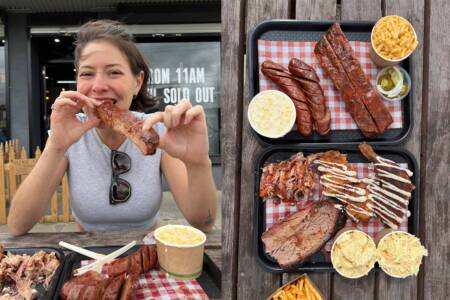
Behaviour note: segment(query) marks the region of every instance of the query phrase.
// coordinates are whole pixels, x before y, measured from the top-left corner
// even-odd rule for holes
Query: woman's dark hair
[[[79,62],[82,51],[88,43],[99,40],[106,40],[116,46],[127,58],[133,74],[137,76],[142,70],[144,73],[144,79],[141,87],[137,95],[133,99],[130,110],[141,111],[156,104],[156,98],[150,95],[148,91],[148,86],[151,81],[149,69],[147,64],[143,56],[136,46],[132,35],[120,22],[111,20],[99,20],[97,21],[90,21],[84,24],[79,31],[75,43],[75,67],[78,73]]]

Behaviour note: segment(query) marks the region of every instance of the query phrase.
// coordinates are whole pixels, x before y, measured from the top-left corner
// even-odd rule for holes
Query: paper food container
[[[166,225],[155,230],[154,237],[156,241],[158,258],[160,268],[171,277],[179,279],[191,279],[199,277],[201,274],[203,265],[204,245],[206,241],[206,235],[201,231],[190,226],[180,225]]]
[[[413,235],[407,232],[389,229],[385,229],[380,235],[377,248],[378,256],[378,264],[383,271],[390,276],[397,278],[406,278],[406,277],[418,274],[423,257],[428,255],[428,251],[422,246],[419,239]],[[399,241],[400,236],[405,245],[396,250],[388,247],[390,245],[394,245],[400,246]],[[394,255],[391,262],[384,257],[383,253],[383,249],[389,253],[387,257]],[[387,240],[392,238],[396,239],[389,244]]]
[[[305,299],[310,300],[314,300],[312,299],[319,300],[323,300],[327,299],[317,287],[314,283],[306,274],[301,275],[295,279],[285,284],[281,287],[278,289],[267,298],[267,300],[271,300],[279,294],[287,287],[292,284],[296,284],[298,285],[297,281],[303,278],[306,280],[315,292],[316,297],[311,297]],[[318,296],[320,297],[318,299],[317,296]],[[284,298],[287,299],[289,298]]]
[[[393,66],[397,65],[402,61],[407,58],[413,53],[417,46],[417,44],[412,50],[408,52],[402,57],[398,59],[390,59],[383,56],[378,52],[374,45],[373,36],[374,31],[380,23],[391,17],[396,17],[402,20],[410,27],[414,36],[415,41],[417,42],[417,35],[415,30],[411,23],[403,17],[395,15],[387,16],[380,18],[374,26],[371,33],[371,41],[370,56],[373,62],[378,66],[382,67]]]
[[[376,244],[370,236],[364,232],[353,228],[348,227],[342,229],[335,235],[335,239],[332,246],[331,253],[331,261],[333,266],[337,273],[346,278],[353,279],[360,278],[367,275],[373,268],[375,264],[377,257],[376,252]],[[354,270],[354,274],[347,274],[337,266],[343,263],[338,263],[337,258],[337,244],[342,243],[345,236],[350,234],[358,235],[362,238],[367,240],[369,244],[373,247],[373,252],[371,257],[368,249],[367,257],[368,261],[366,266],[355,266]],[[362,255],[359,250],[355,244],[354,254]],[[355,240],[351,239],[346,241],[351,243]],[[352,236],[355,238],[357,236]]]

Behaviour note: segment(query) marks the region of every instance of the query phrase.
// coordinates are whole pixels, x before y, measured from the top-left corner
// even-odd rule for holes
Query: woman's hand
[[[189,101],[184,99],[175,106],[170,105],[166,106],[164,112],[158,112],[153,114],[145,120],[143,127],[143,131],[148,131],[152,126],[158,122],[163,122],[167,128],[167,132],[160,138],[159,147],[164,150],[173,157],[181,160],[186,164],[200,164],[209,163],[209,149],[208,136],[205,115],[202,106],[198,105],[193,107]]]
[[[98,125],[100,121],[93,113],[94,107],[102,103],[101,101],[95,100],[75,91],[63,91],[55,101],[52,107],[52,112],[50,118],[50,127],[51,133],[49,137],[48,145],[58,150],[65,151],[68,147],[74,143],[88,130]],[[88,114],[88,120],[83,123],[77,119],[76,115],[82,108]]]

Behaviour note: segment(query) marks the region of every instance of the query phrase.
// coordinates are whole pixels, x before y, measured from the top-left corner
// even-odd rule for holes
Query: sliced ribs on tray
[[[401,223],[405,221],[410,216],[410,212],[408,208],[409,202],[411,198],[411,193],[415,188],[410,178],[414,174],[408,169],[402,167],[394,161],[384,158],[376,154],[370,145],[363,143],[359,145],[360,152],[368,159],[373,162],[374,166],[375,176],[369,179],[369,183],[368,190],[370,199],[369,204],[374,212],[385,224],[394,229],[398,229]]]
[[[334,23],[331,27],[320,40],[316,45],[314,51],[322,67],[327,75],[333,82],[337,90],[339,90],[346,104],[346,109],[352,116],[357,125],[366,137],[374,137],[383,133],[388,126],[393,122],[392,116],[372,85],[366,76],[347,39],[341,29],[338,23]]]

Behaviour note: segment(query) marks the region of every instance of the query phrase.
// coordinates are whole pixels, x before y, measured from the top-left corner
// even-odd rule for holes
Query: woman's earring
[[[133,95],[132,99],[132,103],[133,102],[136,100],[137,96],[138,95]]]

